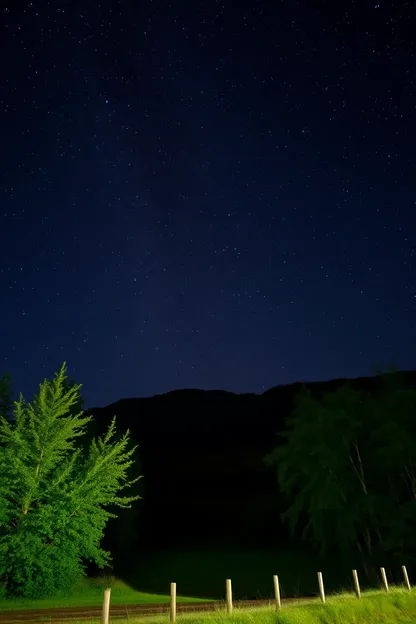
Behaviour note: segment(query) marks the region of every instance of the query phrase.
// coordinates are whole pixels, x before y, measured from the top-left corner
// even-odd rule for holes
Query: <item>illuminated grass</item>
[[[344,594],[328,597],[325,605],[317,601],[313,604],[298,606],[294,604],[284,606],[278,613],[274,607],[263,607],[255,609],[235,609],[230,617],[223,611],[197,613],[177,614],[177,624],[400,624],[416,624],[416,593],[412,594],[401,588],[392,588],[388,595],[379,591],[364,592],[360,601],[352,594]],[[169,615],[157,615],[137,618],[113,619],[113,623],[122,624],[169,624]]]
[[[106,587],[111,587],[111,604],[116,605],[149,604],[161,604],[168,603],[170,599],[168,595],[144,593],[134,589],[119,579],[110,577],[106,579],[86,579],[74,592],[69,595],[63,595],[48,599],[31,600],[29,599],[0,599],[0,610],[41,609],[68,607],[97,606],[101,606],[103,601],[103,592]],[[190,598],[177,596],[177,602],[200,602],[203,600],[196,598]],[[208,601],[204,598],[204,602]]]
[[[360,601],[353,594],[340,594],[328,598],[325,605],[317,601],[307,605],[300,605],[292,604],[282,608],[278,613],[274,607],[269,607],[254,609],[235,609],[230,619],[224,612],[197,614],[178,614],[178,624],[234,624],[388,624],[399,623],[408,624],[416,622],[416,596],[401,588],[392,588],[389,596],[379,591],[364,592]],[[165,618],[157,617],[146,618],[146,624],[167,624],[168,620],[167,615]],[[141,620],[132,618],[128,624],[144,624],[143,617]]]

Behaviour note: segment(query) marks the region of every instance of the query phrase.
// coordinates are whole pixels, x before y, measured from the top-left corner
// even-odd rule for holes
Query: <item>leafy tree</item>
[[[382,503],[378,511],[383,538],[383,550],[397,556],[416,548],[416,537],[414,529],[416,523],[416,390],[408,385],[401,373],[386,373],[379,376],[380,384],[380,395],[375,402],[376,424],[368,438],[371,446],[374,469],[377,475],[377,484],[382,495]]]
[[[360,398],[346,386],[331,394],[325,395],[322,402],[314,399],[308,391],[304,390],[299,397],[296,409],[287,422],[287,431],[281,435],[286,440],[286,444],[279,446],[266,460],[271,465],[276,465],[278,470],[278,482],[281,489],[292,501],[284,515],[294,531],[302,517],[306,515],[307,519],[303,534],[310,537],[315,545],[324,551],[338,542],[345,548],[349,547],[354,539],[354,522],[350,515],[355,515],[356,509],[347,508],[349,491],[353,489],[360,495],[356,497],[357,506],[362,510],[361,499],[367,489],[362,457],[356,439],[356,416],[360,408]]]
[[[76,442],[86,433],[86,427],[92,417],[73,410],[80,401],[80,386],[67,383],[65,363],[52,380],[44,380],[37,395],[31,403],[26,403],[21,395],[14,405],[14,419],[10,421],[0,414],[0,580],[9,595],[35,598],[69,590],[85,575],[85,562],[90,561],[101,567],[108,565],[111,559],[110,553],[99,547],[107,520],[115,515],[107,507],[127,508],[139,496],[127,496],[120,493],[141,478],[129,478],[129,473],[135,448],[130,448],[129,431],[119,437],[116,433],[114,418],[106,434],[100,438],[92,440],[87,451]]]
[[[68,391],[75,387],[78,387],[77,394],[77,398],[75,402],[71,406],[70,413],[77,414],[81,412],[85,412],[85,404],[83,395],[80,392],[81,385],[77,384],[73,378],[66,376],[63,382],[63,387],[64,391]]]
[[[270,465],[276,467],[279,487],[288,500],[288,508],[283,516],[290,524],[293,532],[302,525],[304,538],[308,538],[322,551],[359,552],[364,567],[371,577],[371,566],[387,555],[402,552],[405,545],[416,544],[413,534],[416,518],[416,432],[412,417],[416,411],[416,392],[412,389],[406,388],[399,375],[387,373],[379,376],[379,387],[376,394],[357,390],[346,384],[334,392],[315,398],[305,388],[299,396],[295,410],[287,421],[287,430],[280,436],[284,441],[265,460]]]

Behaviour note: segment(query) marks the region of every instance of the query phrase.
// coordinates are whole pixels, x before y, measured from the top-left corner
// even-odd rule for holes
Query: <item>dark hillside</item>
[[[271,388],[261,395],[249,394],[238,395],[221,391],[180,390],[148,398],[122,399],[104,408],[90,410],[96,417],[98,429],[102,429],[115,414],[121,430],[129,428],[138,445],[143,479],[143,500],[138,503],[140,514],[140,532],[146,546],[195,547],[199,545],[261,547],[286,543],[288,538],[287,531],[281,527],[279,502],[274,475],[264,466],[263,459],[275,443],[275,433],[284,428],[284,421],[293,408],[297,393],[304,384],[315,394],[333,390],[344,383],[344,378],[325,382],[287,385]],[[352,385],[372,392],[377,389],[378,380],[374,377],[352,379]],[[404,376],[409,384],[416,384],[416,372],[405,372]]]

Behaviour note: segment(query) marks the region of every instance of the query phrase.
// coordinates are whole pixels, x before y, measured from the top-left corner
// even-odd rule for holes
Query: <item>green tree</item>
[[[409,384],[401,373],[385,373],[379,376],[380,386],[379,396],[375,402],[376,424],[370,434],[368,442],[372,450],[372,459],[377,477],[381,503],[377,510],[383,537],[383,550],[397,557],[402,557],[416,548],[416,537],[414,529],[416,524],[416,389]]]
[[[31,403],[26,403],[22,396],[15,402],[12,422],[0,415],[0,580],[9,595],[36,598],[71,589],[85,575],[85,564],[88,560],[104,568],[111,560],[111,555],[99,546],[107,520],[116,515],[107,508],[127,508],[139,496],[126,496],[121,493],[141,477],[129,477],[135,449],[130,446],[129,431],[120,436],[116,434],[114,418],[105,435],[92,440],[87,450],[77,443],[86,432],[86,428],[92,417],[73,410],[80,402],[80,386],[67,382],[65,363],[52,380],[44,380],[37,395]]]
[[[288,508],[283,516],[290,524],[293,531],[302,526],[304,536],[322,551],[357,552],[370,578],[372,567],[388,554],[398,553],[415,541],[412,537],[416,518],[415,492],[416,488],[416,433],[412,417],[416,410],[416,395],[414,390],[405,387],[399,376],[394,373],[379,375],[379,386],[376,393],[364,392],[353,388],[347,383],[334,392],[324,394],[319,398],[314,398],[309,391],[303,390],[298,399],[295,410],[287,421],[287,429],[280,437],[282,442],[266,459],[267,463],[276,468],[279,487],[288,500]]]
[[[71,406],[71,413],[76,414],[85,411],[85,403],[84,398],[80,391],[81,385],[76,383],[74,379],[70,377],[65,377],[63,383],[63,387],[64,391],[68,391],[75,387],[79,388],[77,389],[77,398],[75,402]]]

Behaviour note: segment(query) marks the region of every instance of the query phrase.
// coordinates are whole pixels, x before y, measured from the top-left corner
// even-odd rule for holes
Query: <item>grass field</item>
[[[344,594],[328,597],[326,604],[316,602],[307,606],[298,606],[294,604],[282,608],[278,613],[274,607],[269,607],[254,609],[235,609],[230,617],[223,610],[211,613],[177,614],[177,624],[351,624],[416,624],[416,593],[412,594],[402,588],[391,588],[389,595],[378,591],[365,592],[359,601],[353,594]],[[124,620],[117,619],[117,624],[163,624],[169,624],[168,614],[142,618],[131,618]]]
[[[169,602],[170,581],[177,582],[178,601],[223,600],[225,595],[225,578],[231,578],[235,600],[244,599],[271,598],[273,594],[272,576],[278,573],[282,597],[311,595],[317,592],[317,570],[323,571],[326,590],[330,592],[352,588],[352,579],[347,568],[327,561],[320,561],[313,555],[300,551],[271,551],[259,551],[219,550],[205,550],[179,551],[141,554],[136,563],[133,558],[130,572],[120,574],[125,582],[113,581],[112,592],[112,604],[118,605],[160,603]],[[106,583],[101,579],[88,579],[72,595],[37,601],[21,600],[0,600],[0,609],[42,608],[80,606],[96,606],[102,603],[103,588]],[[346,570],[347,574],[340,573]]]
[[[64,595],[49,599],[32,600],[28,599],[0,599],[0,610],[41,609],[63,607],[101,606],[103,601],[103,592],[106,587],[111,587],[111,603],[115,605],[144,604],[161,604],[169,602],[169,595],[145,593],[135,590],[119,579],[109,577],[98,579],[87,579],[72,593],[66,596]],[[199,602],[201,599],[190,597],[183,597],[178,595],[177,602]]]
[[[290,604],[277,612],[275,607],[269,607],[254,609],[235,609],[230,617],[223,611],[214,613],[194,614],[178,614],[177,619],[178,624],[235,624],[398,624],[416,624],[416,594],[410,593],[402,587],[393,587],[388,595],[378,590],[364,592],[360,601],[352,594],[340,594],[328,597],[327,601],[324,605],[319,601],[306,605]],[[150,617],[134,621],[140,624],[168,624],[168,617]],[[134,624],[130,619],[129,624]]]
[[[368,589],[364,582],[364,577],[355,561],[340,563],[319,559],[315,556],[301,551],[223,551],[213,549],[202,551],[163,552],[140,556],[137,562],[133,558],[130,572],[123,576],[124,582],[113,578],[88,579],[69,595],[62,595],[55,598],[35,601],[26,599],[12,600],[0,599],[0,610],[39,609],[69,607],[102,606],[104,587],[112,587],[111,604],[116,605],[149,604],[165,604],[169,602],[170,581],[177,583],[178,602],[195,602],[224,599],[226,578],[232,578],[234,600],[264,598],[273,598],[272,576],[278,573],[282,598],[318,594],[317,571],[322,571],[327,595],[341,591],[350,592],[353,587],[351,568],[358,568],[362,590]],[[237,609],[233,615],[233,621],[243,624],[277,622],[273,612],[261,611],[264,620],[259,621],[260,611],[253,613],[246,611],[240,613]],[[189,624],[220,624],[225,619],[222,613],[214,614],[178,615],[178,620],[185,622],[190,617]],[[372,592],[365,592],[366,601],[381,598],[389,600],[414,600],[412,595],[395,590],[388,597]],[[392,621],[411,621],[416,624],[416,607],[412,610],[396,610]],[[390,584],[401,581],[401,570],[398,564],[397,570],[387,571]],[[307,621],[301,607],[295,607],[299,609],[290,621],[299,624]],[[336,601],[352,599],[340,593],[337,598],[330,598],[328,604],[335,610]],[[354,624],[365,620],[350,614],[354,619],[344,621]],[[333,612],[327,609],[319,620],[309,620],[323,622],[322,617]],[[289,613],[289,607],[285,607],[282,617]],[[383,614],[377,622],[387,622]],[[408,569],[411,582],[415,580],[412,576],[412,571]],[[147,618],[145,623],[152,624],[152,619]],[[331,624],[339,622],[336,618],[331,620]],[[354,605],[359,602],[352,598]]]

